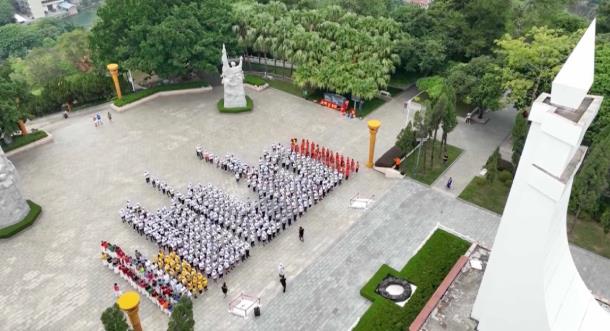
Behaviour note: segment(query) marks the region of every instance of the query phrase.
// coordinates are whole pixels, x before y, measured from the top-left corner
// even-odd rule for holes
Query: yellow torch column
[[[378,120],[369,120],[367,124],[368,124],[369,131],[370,135],[369,154],[368,162],[367,163],[367,167],[372,168],[373,168],[374,150],[375,149],[376,135],[382,123]]]
[[[109,64],[108,63],[107,68],[111,75],[113,80],[115,89],[118,99],[122,99],[122,94],[119,82],[118,75],[118,64]]]
[[[129,318],[131,324],[134,331],[142,331],[142,329],[138,313],[139,307],[140,297],[138,293],[133,291],[129,291],[120,296],[117,300],[117,304],[122,311],[126,312]]]

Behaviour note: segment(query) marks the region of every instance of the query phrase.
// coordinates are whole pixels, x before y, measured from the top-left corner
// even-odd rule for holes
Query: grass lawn
[[[0,229],[0,238],[6,238],[10,237],[24,229],[28,227],[36,221],[42,210],[40,206],[33,202],[27,199],[27,202],[30,207],[30,211],[22,221],[7,227]]]
[[[128,94],[123,95],[122,99],[114,99],[113,102],[115,106],[121,107],[128,104],[144,98],[159,92],[165,91],[180,90],[187,89],[200,88],[208,86],[208,84],[202,81],[196,81],[192,82],[187,82],[174,84],[162,85],[154,87]]]
[[[244,82],[251,85],[259,87],[259,86],[263,86],[266,82],[262,77],[255,75],[250,74],[246,74],[245,77]]]
[[[490,183],[487,179],[480,177],[475,177],[468,185],[460,195],[460,198],[502,215],[510,190],[510,185],[497,179]]]
[[[469,248],[470,243],[449,233],[442,230],[436,230],[430,238],[417,253],[408,262],[401,271],[397,271],[384,264],[366,284],[360,291],[361,295],[372,301],[372,305],[361,318],[353,330],[360,331],[381,331],[406,330],[416,317],[456,262]],[[375,292],[377,285],[388,275],[393,275],[405,279],[414,284],[417,288],[405,306],[399,307],[389,300],[382,297]]]
[[[599,223],[592,220],[581,219],[576,224],[573,231],[570,233],[569,229],[571,229],[575,218],[573,215],[568,215],[568,237],[570,242],[595,253],[610,258],[610,233],[606,234],[603,232],[603,228]]]
[[[47,137],[47,132],[40,130],[31,133],[25,136],[13,136],[13,140],[10,144],[6,144],[2,141],[0,144],[4,152],[8,152],[24,146],[31,143],[44,138]]]
[[[378,97],[375,98],[370,100],[366,100],[361,110],[357,112],[357,117],[365,117],[384,104],[385,104],[386,100],[385,100]]]
[[[439,152],[440,148],[440,142],[436,142],[435,147],[434,164],[430,166],[430,151],[429,144],[431,144],[431,140],[429,140],[421,147],[424,148],[428,147],[428,150],[426,154],[426,169],[423,168],[424,162],[423,158],[424,154],[422,149],[419,161],[419,167],[415,173],[419,151],[413,153],[401,163],[400,172],[421,182],[430,185],[453,163],[462,152],[460,148],[451,145],[447,145],[448,162],[443,163],[442,156]]]
[[[246,96],[246,99],[247,103],[245,107],[237,108],[225,108],[224,105],[224,98],[219,100],[217,104],[217,106],[218,110],[222,113],[236,113],[247,112],[252,111],[253,107],[253,100],[248,96]]]

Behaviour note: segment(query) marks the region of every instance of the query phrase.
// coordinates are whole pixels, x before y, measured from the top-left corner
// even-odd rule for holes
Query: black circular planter
[[[383,297],[396,302],[401,302],[407,300],[411,295],[411,285],[408,281],[389,275],[380,282],[376,289],[376,292]],[[398,294],[392,294],[388,292],[388,288],[393,285],[402,287],[403,291]]]

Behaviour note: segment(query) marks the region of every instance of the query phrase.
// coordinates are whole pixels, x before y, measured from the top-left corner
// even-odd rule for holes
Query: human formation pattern
[[[197,157],[207,165],[216,167],[231,174],[239,185],[246,185],[254,194],[254,199],[243,200],[228,194],[221,189],[209,184],[195,184],[189,183],[185,192],[180,192],[163,180],[146,172],[144,181],[170,199],[171,203],[154,211],[148,211],[137,203],[128,202],[119,212],[123,222],[129,224],[136,232],[157,244],[161,250],[172,252],[214,281],[224,276],[249,257],[251,249],[258,244],[265,245],[274,239],[350,177],[349,173],[357,173],[357,165],[352,159],[339,155],[331,155],[334,162],[330,163],[330,154],[315,146],[309,151],[296,146],[293,139],[290,146],[275,144],[264,150],[256,165],[251,165],[231,153],[223,156],[212,153],[199,146],[195,148]]]

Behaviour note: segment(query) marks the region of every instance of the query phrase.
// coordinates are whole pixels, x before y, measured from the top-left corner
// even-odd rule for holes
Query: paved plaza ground
[[[265,147],[277,142],[288,143],[291,137],[307,137],[360,161],[362,170],[297,222],[305,228],[305,243],[298,242],[297,227],[293,226],[270,244],[253,250],[251,258],[226,277],[230,298],[242,291],[262,297],[262,317],[255,321],[231,316],[218,284],[211,283],[208,293],[193,302],[197,330],[348,330],[369,306],[369,302],[358,294],[360,289],[383,262],[400,269],[439,223],[491,247],[499,219],[497,215],[459,201],[452,196],[410,180],[387,179],[363,166],[367,155],[368,134],[365,121],[343,119],[336,113],[291,95],[273,89],[249,93],[255,103],[254,112],[244,114],[219,114],[215,108],[223,90],[217,89],[208,94],[161,98],[124,113],[113,113],[113,123],[105,123],[102,128],[95,128],[89,115],[76,115],[68,120],[42,120],[35,123],[50,130],[55,142],[11,158],[21,175],[24,195],[43,206],[43,214],[34,226],[9,239],[0,241],[5,263],[0,271],[0,330],[100,330],[100,313],[113,303],[112,284],[118,282],[125,291],[128,284],[101,265],[98,242],[105,240],[118,244],[131,253],[137,248],[151,259],[156,252],[155,246],[121,223],[118,212],[128,198],[151,210],[169,204],[168,200],[144,183],[143,174],[147,170],[183,191],[189,183],[211,183],[245,199],[255,197],[225,173],[196,159],[194,149],[198,143],[217,154],[231,152],[254,164]],[[370,115],[383,121],[378,137],[378,156],[390,147],[406,120],[402,105],[405,97],[414,91],[406,91]],[[576,248],[575,261],[594,293],[610,297],[609,260]],[[166,330],[168,318],[144,297],[141,306],[141,319],[145,330]],[[349,199],[356,194],[368,197],[374,195],[377,202],[372,209],[364,212],[348,208]],[[276,267],[281,261],[286,267],[289,291],[282,295]]]

